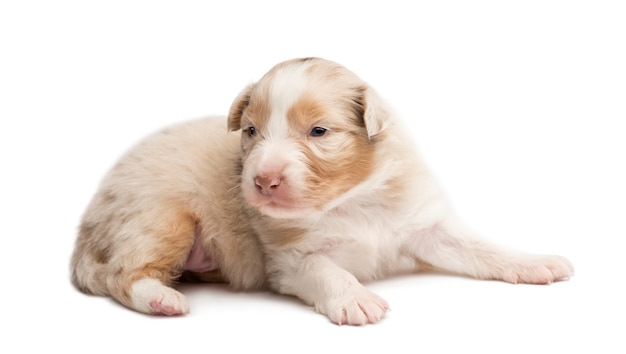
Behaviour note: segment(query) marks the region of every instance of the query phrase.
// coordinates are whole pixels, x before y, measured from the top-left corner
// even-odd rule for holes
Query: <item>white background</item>
[[[4,275],[0,291],[2,334],[0,352],[214,352],[317,352],[624,353],[625,314],[623,281],[626,196],[626,13],[618,1],[317,1],[302,2],[252,1],[75,1],[4,1],[0,3],[0,263]],[[380,281],[367,286],[388,300],[393,309],[379,325],[356,328],[336,326],[295,299],[268,293],[234,293],[221,286],[186,286],[182,290],[190,299],[192,314],[179,318],[157,318],[133,313],[108,299],[83,295],[70,286],[68,266],[79,218],[105,172],[124,151],[146,135],[169,124],[209,114],[225,114],[237,92],[282,60],[305,56],[320,56],[344,64],[374,86],[410,124],[419,147],[465,220],[488,239],[519,250],[567,255],[577,269],[571,281],[545,286],[513,285],[439,274],[423,274]]]

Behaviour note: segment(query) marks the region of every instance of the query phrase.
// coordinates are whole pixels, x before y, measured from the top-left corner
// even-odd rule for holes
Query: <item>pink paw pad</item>
[[[172,306],[164,305],[159,301],[153,299],[150,303],[150,307],[152,310],[152,314],[157,315],[174,316],[183,314],[183,311]]]

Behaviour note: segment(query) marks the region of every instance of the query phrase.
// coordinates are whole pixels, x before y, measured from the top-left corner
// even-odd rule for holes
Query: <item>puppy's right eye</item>
[[[254,137],[257,133],[257,131],[255,127],[249,127],[245,129],[245,131],[249,137]]]

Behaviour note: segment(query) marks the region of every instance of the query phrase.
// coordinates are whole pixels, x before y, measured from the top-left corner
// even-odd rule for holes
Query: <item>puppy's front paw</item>
[[[363,287],[360,287],[350,290],[338,297],[329,300],[324,308],[318,307],[318,312],[325,313],[329,318],[333,322],[340,325],[346,324],[359,326],[380,321],[389,308],[387,302],[378,296],[372,293]]]
[[[514,264],[508,269],[506,269],[503,275],[503,280],[508,282],[515,283],[540,284],[549,284],[556,281],[568,280],[574,273],[573,265],[564,257],[556,256],[529,256],[523,258]]]
[[[137,281],[132,285],[131,292],[132,301],[135,309],[141,312],[156,315],[174,316],[179,315],[183,315],[189,312],[189,306],[184,295],[170,287],[164,285],[155,279],[150,279],[146,278]]]

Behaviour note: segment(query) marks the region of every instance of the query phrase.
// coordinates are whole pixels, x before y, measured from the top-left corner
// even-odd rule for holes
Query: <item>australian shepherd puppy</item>
[[[389,308],[386,302],[361,284],[397,273],[412,272],[423,266],[435,267],[481,279],[495,279],[513,283],[547,284],[571,277],[574,267],[564,257],[523,254],[505,250],[476,238],[452,213],[440,189],[417,154],[406,130],[373,89],[343,66],[317,57],[280,62],[256,83],[245,88],[233,102],[228,117],[212,117],[169,128],[150,137],[129,151],[108,173],[83,216],[71,264],[73,283],[84,292],[112,297],[131,309],[148,314],[181,315],[190,311],[185,297],[171,286],[181,278],[228,282],[238,290],[266,288],[298,297],[337,324],[360,325],[379,321]]]

